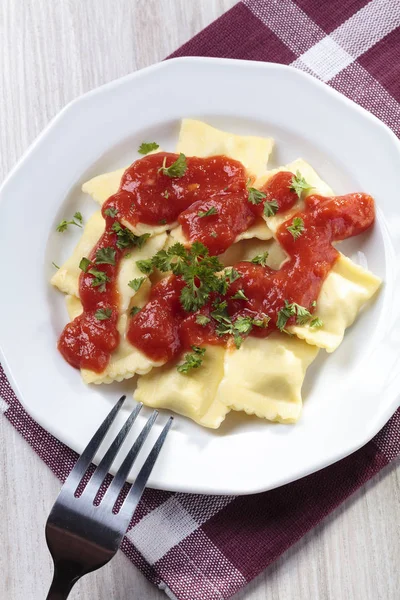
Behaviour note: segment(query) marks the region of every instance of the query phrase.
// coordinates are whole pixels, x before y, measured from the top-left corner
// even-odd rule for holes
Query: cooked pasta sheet
[[[273,148],[274,142],[273,138],[267,138],[252,136],[243,136],[230,133],[219,130],[199,120],[187,119],[183,119],[181,125],[178,144],[176,151],[189,156],[207,157],[211,156],[224,155],[228,157],[241,162],[248,172],[250,176],[257,177],[261,177],[266,174],[268,160]]]
[[[303,326],[295,325],[287,327],[289,331],[309,343],[325,349],[329,352],[333,352],[342,342],[346,328],[352,325],[362,307],[376,292],[381,284],[381,280],[371,272],[355,264],[348,258],[341,254],[328,275],[322,286],[314,313],[321,318],[324,325],[320,328],[314,328],[307,325]]]
[[[186,374],[179,373],[174,365],[167,365],[139,378],[137,390],[134,395],[135,399],[153,407],[167,408],[190,418],[204,426],[217,429],[230,410],[244,411],[272,421],[285,422],[295,422],[300,416],[302,403],[301,389],[307,368],[318,353],[318,349],[300,340],[275,334],[266,339],[247,337],[239,350],[208,346],[203,364],[200,369],[195,369]]]

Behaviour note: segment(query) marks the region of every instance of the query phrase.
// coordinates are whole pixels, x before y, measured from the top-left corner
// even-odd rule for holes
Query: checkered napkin
[[[242,497],[205,496],[147,490],[122,545],[123,551],[144,574],[171,597],[180,600],[224,600],[232,596],[400,453],[400,408],[378,435],[364,447],[336,464],[296,482],[266,493]],[[245,0],[237,5],[177,51],[172,56],[196,55],[269,61],[290,64],[319,78],[373,113],[400,136],[400,3],[392,0],[331,0],[325,3],[318,0]],[[24,410],[0,369],[0,409],[38,454],[61,480],[65,479],[77,458],[76,454],[45,431]]]

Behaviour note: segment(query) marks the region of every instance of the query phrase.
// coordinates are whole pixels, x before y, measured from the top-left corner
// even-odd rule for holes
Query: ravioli
[[[153,367],[162,365],[161,362],[152,361],[135,347],[130,344],[125,335],[128,322],[128,315],[125,313],[120,315],[118,322],[117,328],[120,334],[120,343],[117,349],[112,353],[107,367],[101,374],[87,369],[81,369],[81,374],[83,381],[87,384],[93,383],[96,384],[108,384],[114,381],[120,381],[131,378],[136,374],[141,374],[148,373]],[[72,296],[66,296],[66,307],[71,321],[82,313],[82,305],[78,297]],[[150,288],[149,280],[147,280],[135,295],[134,301],[135,305],[141,307],[145,305],[148,299]]]
[[[298,200],[292,208],[276,215],[265,219],[269,228],[274,234],[281,224],[290,218],[296,213],[304,209],[304,198],[311,194],[319,194],[323,196],[333,196],[333,191],[319,176],[313,168],[305,161],[301,157],[288,164],[271,171],[266,176],[257,179],[254,185],[258,190],[265,184],[267,180],[278,172],[287,171],[291,172],[295,174],[299,171],[306,181],[312,186],[310,190],[302,192],[302,198]]]
[[[225,349],[219,346],[208,346],[201,367],[197,369],[192,369],[188,374],[182,374],[177,371],[176,364],[169,364],[157,369],[153,369],[149,374],[139,377],[137,386],[134,396],[135,400],[139,401],[153,408],[166,408],[190,418],[202,426],[213,428],[218,428],[229,409],[223,402],[216,401],[215,397],[218,386],[223,377]]]
[[[274,142],[273,138],[265,138],[253,136],[243,136],[234,134],[219,130],[199,120],[187,119],[183,119],[181,125],[178,144],[176,151],[189,156],[207,157],[219,155],[223,155],[241,162],[249,173],[256,177],[261,177],[266,173],[268,160],[273,148]]]
[[[303,326],[293,325],[288,327],[289,332],[311,344],[324,348],[329,352],[333,352],[342,342],[346,328],[353,323],[361,308],[376,292],[381,284],[380,278],[354,263],[348,258],[341,254],[331,270],[323,284],[316,304],[315,313],[322,321],[324,325],[320,328],[314,328],[307,325]]]
[[[154,408],[166,408],[183,415],[206,427],[218,428],[230,410],[243,411],[271,421],[277,421],[285,423],[294,422],[299,418],[302,406],[301,389],[307,368],[317,355],[319,349],[295,338],[284,338],[278,333],[266,339],[247,337],[239,350],[229,350],[216,346],[207,346],[202,366],[185,374],[180,374],[174,365],[169,364],[146,375],[139,377],[136,391],[134,395],[136,400]]]
[[[71,256],[67,260],[56,272],[51,279],[51,284],[64,293],[74,296],[79,297],[79,276],[81,272],[79,268],[79,264],[82,257],[88,256],[104,232],[105,228],[105,222],[100,211],[96,211],[90,218],[84,228],[82,235]]]

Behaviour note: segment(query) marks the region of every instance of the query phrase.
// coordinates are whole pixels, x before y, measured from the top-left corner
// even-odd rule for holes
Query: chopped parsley
[[[267,315],[263,313],[261,316],[262,318],[257,319],[253,319],[253,325],[259,327],[264,328],[268,327],[269,321],[270,321],[270,317]]]
[[[151,258],[149,259],[145,259],[137,261],[136,260],[136,264],[140,271],[146,275],[150,275],[152,273],[153,269],[153,263]]]
[[[199,211],[196,215],[200,218],[208,217],[209,216],[218,214],[218,211],[214,205],[207,210],[205,211]]]
[[[116,251],[114,248],[110,247],[104,247],[106,248],[101,248],[96,251],[95,263],[98,264],[109,264],[114,266],[115,264],[115,259]]]
[[[207,248],[196,240],[188,250],[182,243],[176,243],[167,250],[161,250],[152,258],[152,265],[163,272],[170,271],[175,275],[182,277],[186,285],[181,291],[180,300],[184,310],[189,312],[197,310],[206,304],[212,292],[216,292],[225,293],[222,291],[226,286],[226,279],[222,278],[217,275],[219,271],[223,270],[223,266],[215,256],[210,256]]]
[[[196,323],[202,326],[204,326],[208,324],[211,320],[210,318],[205,315],[201,314],[197,314],[199,315],[196,315]]]
[[[161,193],[161,197],[162,196],[166,199],[170,198],[169,197],[169,193],[168,190],[163,190],[165,191]]]
[[[195,369],[200,367],[203,361],[204,356],[207,348],[201,348],[197,346],[192,346],[192,352],[185,354],[183,363],[177,366],[177,370],[179,373],[186,374],[192,369]]]
[[[171,178],[178,178],[182,177],[185,173],[187,169],[187,163],[186,156],[182,153],[180,153],[177,159],[168,167],[166,167],[166,157],[164,157],[163,165],[159,170],[162,174],[167,176]]]
[[[296,324],[303,326],[308,324],[312,327],[322,327],[323,323],[319,317],[313,317],[308,309],[296,303],[290,303],[285,299],[285,304],[283,308],[279,311],[277,320],[276,324],[279,330],[287,333],[285,329],[287,322],[291,317],[296,316]]]
[[[110,318],[112,314],[112,310],[111,308],[108,308],[104,309],[98,309],[95,313],[95,318],[99,320],[106,320]]]
[[[235,346],[239,349],[243,340],[243,335],[249,334],[254,323],[252,318],[247,316],[243,317],[239,317],[233,322],[227,311],[227,301],[223,301],[216,305],[215,309],[211,314],[212,318],[217,321],[216,332],[218,336],[228,335],[232,335]]]
[[[141,278],[136,278],[130,281],[129,281],[128,285],[136,292],[139,290],[143,282],[145,281],[146,277],[139,277]]]
[[[264,253],[257,255],[251,259],[250,263],[251,262],[255,264],[258,264],[262,266],[266,266],[266,262],[268,258],[269,254],[268,251],[265,251]]]
[[[160,219],[158,222],[159,225],[165,225],[167,223],[166,219]]]
[[[262,200],[266,198],[266,194],[252,187],[248,187],[248,201],[254,205],[257,205],[262,202]]]
[[[153,142],[142,142],[138,150],[138,153],[145,155],[152,151],[156,150],[160,147],[157,143]]]
[[[301,236],[304,231],[305,228],[303,219],[299,217],[295,217],[292,222],[292,225],[287,227],[287,232],[288,230],[296,241],[300,236]]]
[[[248,301],[248,299],[244,293],[243,289],[239,289],[231,298],[233,300],[243,300]]]
[[[323,322],[319,317],[315,317],[310,321],[309,326],[313,328],[320,328],[323,326]]]
[[[130,316],[134,317],[137,313],[141,311],[141,308],[136,306],[133,306],[130,310]]]
[[[148,233],[138,236],[132,233],[129,229],[124,227],[117,221],[115,221],[112,226],[112,230],[117,234],[117,247],[120,249],[124,249],[129,247],[134,246],[141,248],[150,236],[150,234]]]
[[[274,216],[277,212],[279,208],[279,207],[278,203],[276,199],[272,199],[271,201],[266,201],[264,205],[263,213],[266,218]]]
[[[215,231],[211,231],[210,234],[211,237],[216,238],[218,237],[218,235]]]
[[[60,269],[60,267],[54,262],[52,262],[52,264],[56,269]]]
[[[87,272],[90,264],[91,264],[91,261],[85,257],[83,257],[80,262],[79,265],[79,269],[80,269],[85,272]]]
[[[114,218],[117,216],[118,213],[118,210],[114,207],[110,207],[106,209],[105,209],[104,213],[106,214],[104,215]]]
[[[87,271],[87,272],[93,276],[92,284],[92,287],[99,287],[99,292],[104,292],[106,288],[106,283],[110,281],[110,279],[106,274],[106,273],[97,269],[93,268],[92,268]]]
[[[290,187],[289,186],[290,191],[294,191],[297,194],[298,198],[301,198],[303,191],[307,191],[311,189],[312,189],[313,186],[312,186],[306,182],[304,178],[301,174],[299,170],[297,170],[295,175],[293,175],[293,176]]]
[[[82,227],[83,218],[80,212],[75,212],[72,219],[68,221],[66,220],[62,220],[58,225],[56,228],[57,233],[58,232],[63,232],[67,229],[69,225],[74,225],[78,227]]]
[[[235,269],[233,267],[229,267],[225,269],[225,274],[228,279],[230,283],[232,283],[241,277],[240,273]]]

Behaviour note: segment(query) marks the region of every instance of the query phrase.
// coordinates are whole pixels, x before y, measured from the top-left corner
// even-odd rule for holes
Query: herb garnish
[[[279,207],[278,203],[276,199],[272,199],[271,201],[266,201],[264,205],[263,213],[266,218],[274,216],[277,212],[279,208]]]
[[[130,281],[129,281],[128,285],[136,292],[139,290],[143,282],[145,281],[146,277],[139,277],[141,278],[136,278]]]
[[[116,251],[114,248],[110,247],[103,247],[105,248],[101,248],[96,251],[95,263],[98,264],[109,264],[114,266],[115,264],[115,259]]]
[[[106,283],[110,281],[110,279],[106,274],[106,273],[97,269],[93,268],[92,268],[87,271],[87,272],[92,275],[93,275],[92,286],[93,287],[99,287],[99,292],[104,292],[106,288]]]
[[[82,227],[83,218],[80,212],[76,212],[73,216],[72,220],[66,221],[68,220],[62,220],[58,225],[55,230],[59,232],[64,232],[68,227],[70,225],[74,225],[78,227]]]
[[[285,329],[287,322],[291,317],[296,316],[296,324],[303,326],[309,323],[311,327],[322,327],[323,323],[319,317],[313,317],[308,309],[296,303],[290,303],[285,299],[285,304],[283,308],[278,312],[278,316],[276,324],[279,330],[288,333]]]
[[[258,264],[262,266],[266,266],[266,262],[268,258],[269,254],[268,251],[265,251],[264,253],[257,255],[251,259],[250,263]]]
[[[243,300],[248,301],[248,299],[244,293],[243,289],[239,289],[231,298],[233,300]]]
[[[185,354],[183,363],[177,366],[177,371],[186,375],[191,369],[195,369],[200,367],[203,361],[204,356],[207,348],[203,348],[196,346],[192,346],[192,350],[193,352]]]
[[[131,246],[135,246],[141,248],[150,236],[150,234],[148,233],[138,236],[132,233],[128,228],[124,227],[117,221],[115,221],[112,226],[112,230],[117,234],[117,247],[122,250]]]
[[[323,325],[323,321],[318,317],[314,317],[309,324],[310,327],[315,328],[321,328]]]
[[[301,174],[299,170],[297,170],[295,176],[294,174],[291,183],[289,187],[290,191],[294,191],[297,194],[298,198],[301,198],[302,192],[310,190],[314,186],[312,186],[306,182],[304,178]]]
[[[138,153],[145,155],[152,151],[156,150],[160,147],[157,143],[153,142],[142,142],[138,150]]]
[[[305,228],[303,219],[299,217],[295,217],[292,222],[292,225],[287,227],[287,232],[288,230],[296,241],[300,236],[301,236],[304,231]]]
[[[178,178],[182,177],[185,173],[187,169],[187,165],[186,156],[182,153],[180,153],[177,159],[168,167],[166,167],[166,157],[164,157],[163,164],[161,168],[160,166],[159,172],[171,178]]]
[[[254,205],[257,205],[262,202],[262,200],[266,198],[266,194],[255,188],[249,186],[248,191],[248,201]]]
[[[79,269],[80,269],[85,272],[87,272],[88,268],[91,263],[91,261],[85,257],[83,257],[80,262],[79,265]]]
[[[141,311],[141,308],[136,306],[133,306],[130,310],[130,316],[134,316],[139,312]]]
[[[197,214],[198,217],[202,218],[217,214],[218,214],[218,211],[214,205],[207,210],[205,211],[199,211]]]
[[[106,320],[110,318],[112,314],[112,310],[111,308],[108,308],[104,309],[98,309],[95,313],[95,318],[99,320]]]
[[[196,315],[196,323],[202,326],[204,326],[208,324],[211,320],[210,318],[205,315],[201,314],[197,314],[199,315]]]
[[[118,213],[118,210],[114,207],[110,207],[106,209],[105,209],[104,213],[106,214],[104,215],[111,217],[111,218],[115,218]]]
[[[152,260],[150,257],[149,259],[145,259],[137,261],[136,262],[137,267],[138,267],[141,272],[147,275],[151,274],[153,270],[153,265]]]
[[[52,264],[56,269],[60,269],[60,267],[54,262],[52,262]]]

